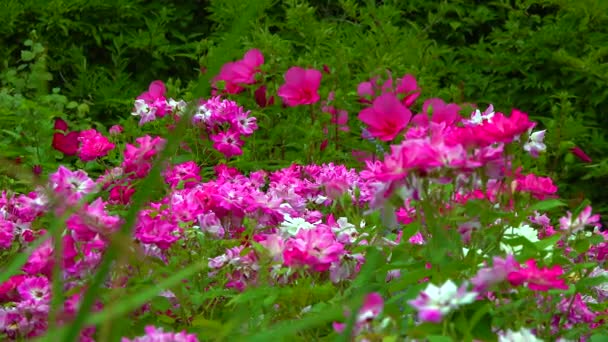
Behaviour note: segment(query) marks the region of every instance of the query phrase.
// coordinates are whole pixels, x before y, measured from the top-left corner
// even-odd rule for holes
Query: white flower
[[[459,306],[469,304],[474,302],[478,294],[474,292],[461,292],[452,280],[447,280],[440,288],[430,283],[427,287],[424,292],[438,307],[444,306],[448,308],[448,311]]]
[[[543,131],[538,131],[531,134],[528,141],[524,146],[524,150],[534,157],[538,157],[539,153],[546,151],[546,146],[543,142],[546,130],[541,130]]]
[[[499,342],[541,342],[544,340],[539,339],[528,329],[523,328],[516,332],[509,330],[505,333],[499,334]]]
[[[465,120],[465,124],[466,123],[470,125],[475,126],[482,124],[485,121],[491,121],[492,118],[495,114],[494,110],[493,105],[489,105],[489,107],[483,113],[478,109],[476,109],[474,113],[471,115],[471,119],[469,120]]]
[[[171,98],[167,102],[168,106],[170,107],[172,111],[176,111],[177,114],[183,114],[184,110],[187,106],[187,103],[183,100],[177,101]]]
[[[289,214],[284,214],[284,221],[281,223],[280,228],[283,233],[289,236],[295,236],[300,229],[311,229],[315,227],[315,225],[308,222],[302,218],[292,218]]]
[[[139,121],[140,126],[148,122],[156,120],[156,115],[157,108],[153,106],[153,107],[148,106],[144,99],[139,99],[135,101],[135,111],[131,113],[134,116],[140,116],[140,123]]]
[[[503,238],[505,240],[511,240],[520,237],[524,238],[532,243],[540,241],[538,237],[538,231],[530,226],[522,223],[519,227],[508,227]],[[523,245],[512,246],[501,242],[500,246],[501,250],[502,250],[508,254],[516,254],[522,250]],[[552,250],[553,246],[548,246],[545,250]]]

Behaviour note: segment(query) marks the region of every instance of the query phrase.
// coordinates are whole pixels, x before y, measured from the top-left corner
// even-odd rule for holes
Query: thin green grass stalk
[[[80,305],[77,315],[66,331],[59,340],[69,342],[74,341],[77,337],[88,318],[99,289],[110,272],[111,266],[118,254],[115,239],[130,238],[132,229],[136,221],[137,214],[148,198],[144,190],[151,189],[160,182],[160,173],[164,162],[179,145],[179,140],[183,135],[188,124],[189,118],[196,109],[198,99],[206,95],[210,87],[209,82],[209,76],[217,73],[222,65],[235,51],[241,34],[250,22],[266,4],[266,1],[253,0],[247,7],[244,13],[237,17],[231,30],[216,52],[217,57],[211,60],[207,73],[200,76],[198,83],[193,93],[194,99],[189,105],[185,115],[181,119],[173,133],[169,137],[165,148],[154,164],[149,174],[142,182],[134,194],[132,206],[126,216],[124,224],[109,245],[97,271],[90,283]]]

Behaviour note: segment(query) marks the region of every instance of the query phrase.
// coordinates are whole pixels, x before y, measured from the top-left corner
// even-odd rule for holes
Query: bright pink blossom
[[[458,122],[463,118],[459,115],[460,107],[456,104],[450,103],[446,104],[442,99],[436,98],[425,100],[423,107],[423,113],[416,115],[412,120],[413,123],[419,126],[428,126],[429,122],[440,123],[445,123],[448,125],[452,125]]]
[[[368,126],[368,130],[372,136],[383,141],[391,141],[406,127],[409,122],[412,115],[409,109],[401,104],[394,94],[387,93],[375,99],[372,107],[363,109],[359,114],[359,119]]]
[[[190,188],[194,186],[201,181],[200,170],[197,164],[193,161],[190,161],[182,163],[173,166],[164,173],[165,181],[173,188],[177,187],[180,182],[182,183],[184,188]]]
[[[150,325],[145,327],[145,335],[131,339],[124,337],[121,340],[121,342],[198,342],[198,338],[193,334],[189,334],[185,331],[177,333],[170,332],[166,332],[161,328],[157,328]]]
[[[529,174],[524,176],[518,176],[516,179],[516,188],[518,191],[527,192],[536,198],[542,200],[554,196],[558,189],[554,184],[550,177],[543,177],[537,176],[533,174]]]
[[[343,245],[337,242],[334,234],[329,227],[317,227],[309,229],[300,229],[297,233],[295,237],[291,238],[286,242],[283,257],[287,266],[310,266],[314,271],[321,272],[328,270],[331,264],[338,261],[341,255],[345,253]]]
[[[13,222],[5,219],[4,217],[0,216],[0,249],[8,249],[12,244],[14,237],[15,230],[15,226]]]
[[[223,154],[228,158],[235,156],[241,155],[242,153],[241,147],[245,144],[244,143],[237,132],[228,131],[226,132],[221,132],[210,137],[213,142],[213,147],[217,150]]]
[[[561,289],[563,290],[568,289],[568,285],[566,285],[565,280],[558,278],[564,274],[564,272],[560,265],[556,265],[551,268],[538,268],[535,260],[531,259],[526,262],[527,267],[518,269],[513,271],[508,274],[507,278],[510,283],[515,286],[526,284],[529,289],[536,291],[547,291],[551,289]]]
[[[115,145],[108,140],[105,136],[98,132],[94,129],[89,129],[81,132],[78,139],[81,143],[78,151],[78,156],[84,161],[91,161],[97,158],[106,156],[108,152],[115,148]]]
[[[535,126],[535,124],[529,120],[529,118],[527,114],[516,109],[513,109],[510,117],[505,116],[501,113],[497,113],[488,121],[479,126],[480,130],[479,134],[481,134],[488,138],[491,138],[495,142],[509,143],[519,136]]]
[[[230,94],[236,94],[241,92],[244,90],[243,85],[250,85],[255,83],[255,77],[260,71],[260,67],[264,62],[264,57],[260,50],[256,49],[251,49],[244,55],[243,59],[233,62],[226,63],[222,68],[217,76],[213,80],[214,87],[217,87],[217,82],[221,81],[225,82],[224,91]]]
[[[322,77],[322,73],[315,69],[304,69],[300,67],[292,67],[284,74],[285,82],[278,90],[278,94],[287,106],[293,106],[313,104],[320,100],[319,89]]]

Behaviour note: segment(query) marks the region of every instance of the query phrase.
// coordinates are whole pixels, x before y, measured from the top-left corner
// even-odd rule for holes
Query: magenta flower
[[[463,118],[459,115],[460,107],[456,104],[450,103],[446,104],[442,99],[437,98],[433,98],[425,101],[423,105],[423,113],[416,115],[412,120],[412,122],[419,126],[428,126],[431,121],[432,122],[437,123],[445,123],[450,126],[460,121]],[[430,122],[429,121],[430,116]]]
[[[135,238],[146,244],[153,244],[162,250],[166,250],[175,242],[180,239],[181,231],[177,224],[168,221],[159,216],[152,218],[149,214],[145,213],[139,217],[135,230]]]
[[[110,135],[118,135],[124,131],[124,128],[120,125],[114,125],[110,127],[109,131]]]
[[[516,109],[513,109],[510,117],[506,117],[501,113],[497,113],[488,121],[479,126],[481,131],[478,133],[491,140],[493,142],[497,142],[510,143],[517,137],[524,133],[535,126],[535,123],[531,122],[527,114]]]
[[[383,141],[392,141],[399,133],[405,129],[411,118],[412,114],[409,109],[402,105],[394,94],[387,93],[380,96],[373,101],[372,107],[363,109],[359,114],[359,119],[368,126],[367,128],[372,136]]]
[[[284,74],[285,82],[278,90],[278,94],[287,106],[294,106],[310,104],[314,104],[320,100],[319,89],[322,77],[322,73],[315,69],[304,69],[300,67],[292,67]]]
[[[51,187],[55,192],[55,194],[64,198],[67,204],[75,204],[83,197],[95,191],[96,185],[94,181],[88,177],[87,173],[81,170],[71,171],[63,166],[59,166],[58,170],[49,176],[49,180]]]
[[[81,132],[78,139],[81,143],[78,151],[78,156],[84,161],[91,161],[97,158],[106,156],[108,152],[115,148],[115,145],[109,141],[106,137],[101,134],[94,129],[89,129]]]
[[[217,82],[221,81],[225,82],[225,92],[232,94],[236,94],[241,92],[244,90],[243,85],[250,85],[255,83],[255,77],[260,71],[260,67],[264,62],[264,57],[260,50],[256,49],[252,49],[247,52],[241,60],[227,63],[221,69],[219,74],[213,79],[213,84],[217,89]]]
[[[516,287],[527,283],[527,287],[534,291],[547,291],[551,289],[561,289],[563,290],[568,289],[568,285],[566,285],[565,280],[559,278],[564,272],[562,268],[558,265],[548,268],[539,269],[534,258],[526,262],[526,268],[519,268],[516,270],[509,273],[507,277],[508,281]]]
[[[167,102],[166,97],[165,99],[166,88],[163,82],[159,80],[156,80],[151,83],[147,92],[142,93],[141,95],[137,97],[132,115],[141,117],[139,124],[142,125],[147,122],[153,121],[166,115],[171,109]]]
[[[471,282],[474,286],[475,291],[480,293],[485,291],[494,285],[502,282],[506,280],[508,275],[519,268],[519,264],[512,255],[508,254],[505,259],[498,257],[494,257],[492,267],[487,267],[480,269],[477,273],[471,280]]]
[[[367,295],[364,300],[363,304],[358,313],[356,318],[355,325],[353,333],[356,335],[360,331],[367,325],[368,325],[376,318],[380,315],[384,307],[384,303],[383,299],[380,294],[374,292]],[[345,330],[346,324],[342,323],[334,322],[333,327],[336,332],[341,333]]]
[[[36,302],[49,302],[51,294],[50,291],[49,280],[45,277],[39,277],[29,277],[25,278],[17,288],[17,290],[23,300],[31,301]]]
[[[241,148],[244,144],[237,132],[228,131],[226,132],[221,132],[217,134],[210,137],[213,142],[213,147],[217,150],[223,154],[228,158],[242,154]]]
[[[404,106],[409,107],[413,104],[420,95],[420,89],[414,76],[410,74],[407,74],[397,81],[398,84],[395,93],[399,94],[404,96],[402,102]]]
[[[166,332],[161,328],[157,328],[150,325],[145,327],[145,335],[131,339],[124,337],[122,338],[121,342],[198,342],[198,338],[193,334],[189,334],[184,331],[177,333],[170,332]]]
[[[308,266],[315,271],[320,272],[328,270],[332,263],[338,262],[341,256],[345,253],[343,245],[337,241],[335,236],[330,227],[317,227],[309,229],[300,229],[294,237],[286,241],[283,256],[286,266]]]
[[[546,199],[554,196],[558,189],[554,184],[550,177],[543,177],[537,176],[533,174],[529,174],[524,176],[518,176],[516,179],[516,188],[518,191],[527,192],[531,194],[534,197],[540,200]]]
[[[147,92],[142,93],[141,95],[136,98],[139,100],[144,100],[146,104],[152,108],[155,108],[155,113],[158,117],[162,117],[167,114],[168,108],[165,96],[166,90],[165,84],[161,80],[156,80],[151,83]]]
[[[157,155],[164,147],[166,140],[159,137],[144,136],[136,139],[137,145],[127,144],[124,151],[124,159],[122,165],[125,174],[129,174],[136,178],[143,178],[148,173],[152,166],[151,163],[153,157]]]
[[[173,188],[177,187],[180,182],[182,182],[184,188],[190,188],[194,186],[201,181],[200,170],[197,164],[193,161],[189,161],[183,163],[172,166],[171,168],[164,172],[164,177],[166,182]]]
[[[574,146],[576,147],[574,147],[570,149],[570,152],[582,161],[586,163],[590,163],[593,161],[592,160],[581,148]]]
[[[569,210],[567,213],[567,216],[559,219],[560,227],[561,230],[570,231],[574,234],[580,231],[584,230],[585,226],[592,226],[595,228],[601,227],[600,218],[599,214],[592,215],[592,206],[587,206],[582,210],[577,218],[573,220],[572,218],[572,214]]]
[[[14,239],[14,233],[15,227],[14,223],[10,221],[5,219],[4,217],[0,216],[0,248],[9,249]]]

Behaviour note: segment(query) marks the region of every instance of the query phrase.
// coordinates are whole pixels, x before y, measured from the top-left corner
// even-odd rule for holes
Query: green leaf
[[[530,212],[539,211],[543,212],[548,211],[555,208],[567,205],[563,202],[559,200],[555,199],[548,199],[550,200],[545,200],[538,202],[534,204],[528,208]]]
[[[22,51],[21,52],[21,59],[26,62],[33,60],[35,58],[35,54],[33,52],[25,50],[24,50]]]

